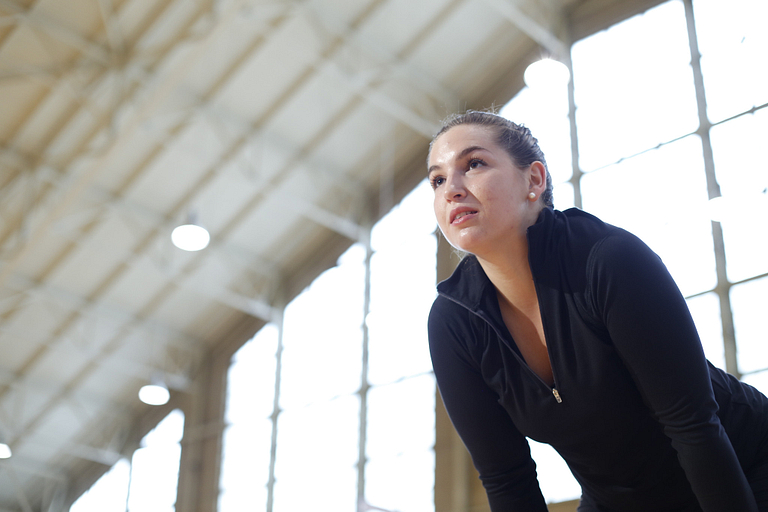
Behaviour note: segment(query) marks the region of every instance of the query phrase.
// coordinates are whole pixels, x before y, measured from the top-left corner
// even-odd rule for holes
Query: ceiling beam
[[[60,441],[52,439],[46,440],[36,436],[33,442],[38,446],[62,453],[80,459],[98,463],[110,467],[125,457],[120,453],[111,449],[92,446],[69,441],[62,444]]]
[[[333,51],[320,60],[316,62],[314,67],[319,71],[330,67],[339,71],[339,75],[345,78],[352,91],[365,99],[384,113],[394,118],[419,133],[430,139],[434,134],[438,126],[436,121],[429,121],[424,119],[410,108],[394,100],[375,88],[375,86],[382,76],[390,74],[385,66],[372,76],[368,77],[357,76],[346,73],[341,69],[337,61],[339,51]],[[336,48],[346,47],[355,48],[357,43],[365,38],[361,35],[362,23],[355,26],[345,26],[338,23],[332,28],[326,25],[327,30],[338,40]],[[398,66],[410,76],[408,69],[401,59],[396,56],[388,55],[389,65]],[[308,7],[304,7],[300,12],[324,23],[328,23],[327,19],[323,19]],[[445,98],[453,103],[453,95],[444,94]],[[438,90],[442,92],[444,88],[439,86]],[[296,6],[305,6],[305,2]],[[366,47],[372,46],[366,43]],[[380,53],[386,53],[383,49]]]
[[[39,282],[18,274],[14,274],[8,278],[7,287],[18,292],[40,299],[50,299],[63,302],[81,313],[81,317],[97,319],[106,317],[117,323],[132,323],[141,329],[156,336],[161,335],[173,344],[187,348],[192,351],[198,351],[206,345],[203,340],[195,338],[164,323],[148,318],[140,318],[135,314],[113,305],[87,298],[82,297],[67,290],[44,282]]]
[[[35,463],[23,458],[14,456],[14,457],[0,461],[0,475],[5,471],[12,470],[20,473],[24,473],[54,481],[65,483],[67,480],[59,474],[49,470],[47,467],[41,464]]]
[[[519,9],[514,0],[483,0],[529,37],[560,59],[568,59],[570,54],[569,46],[562,41],[549,30]]]
[[[11,0],[0,0],[0,6],[7,9],[13,13],[16,19],[38,29],[42,29],[44,32],[58,40],[78,50],[84,55],[90,59],[105,65],[109,65],[111,58],[111,52],[106,48],[94,42],[89,40],[80,34],[70,29],[63,26],[52,19],[38,12],[33,8],[27,9],[17,4]]]
[[[281,203],[288,206],[308,219],[348,238],[353,241],[358,242],[364,241],[367,237],[368,230],[352,219],[341,216],[320,207],[306,200],[298,200],[292,197],[284,196]]]

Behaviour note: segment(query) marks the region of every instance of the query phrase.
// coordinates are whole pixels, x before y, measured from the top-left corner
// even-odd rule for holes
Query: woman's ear
[[[546,173],[547,173],[545,165],[539,161],[535,161],[530,165],[529,172],[529,187],[530,191],[535,193],[537,197],[541,195],[546,188]]]

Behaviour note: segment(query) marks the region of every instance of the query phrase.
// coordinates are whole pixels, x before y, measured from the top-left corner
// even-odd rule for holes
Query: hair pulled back
[[[553,187],[551,178],[544,155],[538,144],[538,140],[533,136],[529,128],[515,123],[495,113],[470,110],[462,114],[454,114],[445,120],[442,127],[435,136],[430,144],[430,152],[435,141],[438,137],[452,128],[462,125],[474,125],[486,127],[495,134],[497,143],[507,151],[515,165],[522,168],[526,168],[536,161],[540,161],[546,169],[546,187],[540,199],[546,207],[553,208]]]

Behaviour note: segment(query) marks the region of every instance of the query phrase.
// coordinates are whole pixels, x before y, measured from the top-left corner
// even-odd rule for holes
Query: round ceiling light
[[[198,251],[207,247],[210,241],[210,235],[208,231],[200,225],[193,223],[189,223],[179,226],[174,229],[171,235],[171,239],[173,244],[180,249],[187,251]]]
[[[527,86],[532,89],[547,89],[561,87],[567,85],[570,80],[570,73],[568,67],[560,61],[548,58],[544,58],[529,65],[524,72],[524,81]]]
[[[143,386],[139,391],[139,399],[146,404],[151,405],[164,405],[169,401],[170,397],[169,391],[165,384],[159,381]]]
[[[3,443],[0,443],[0,459],[7,459],[11,457],[12,456],[12,452],[10,448],[7,444]]]

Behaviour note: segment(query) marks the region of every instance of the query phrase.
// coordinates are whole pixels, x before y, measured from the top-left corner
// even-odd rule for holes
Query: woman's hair
[[[470,110],[462,114],[455,114],[446,119],[441,129],[435,136],[430,144],[430,152],[435,141],[438,137],[452,128],[461,125],[474,125],[486,127],[493,131],[497,138],[497,143],[508,152],[512,160],[518,167],[525,168],[536,161],[540,161],[546,169],[546,189],[540,198],[546,207],[553,208],[553,187],[551,178],[544,155],[538,144],[537,140],[532,134],[529,128],[515,123],[494,113]]]

